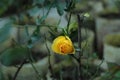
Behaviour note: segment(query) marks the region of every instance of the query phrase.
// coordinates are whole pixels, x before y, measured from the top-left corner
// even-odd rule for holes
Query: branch
[[[71,12],[70,12],[68,21],[67,28],[67,36],[69,33],[69,26],[71,18]]]
[[[25,63],[26,61],[26,59],[24,59],[20,66],[20,68],[19,66],[13,78],[13,80],[16,80],[16,78],[21,69]]]
[[[51,54],[49,53],[51,53],[49,48],[47,44],[47,42],[46,35],[44,33],[45,37],[45,44],[48,51],[48,57],[49,69],[51,73],[53,78],[54,78],[55,77],[52,67],[50,58]],[[53,79],[53,80],[54,80],[55,79]]]
[[[81,32],[82,20],[80,17],[79,13],[77,16],[78,22],[78,46],[80,50],[81,48],[81,41],[82,43],[81,39],[82,41],[81,36]],[[82,68],[81,63],[81,58],[82,54],[79,50],[78,54],[79,52],[79,68],[80,76],[80,80],[83,80],[82,71],[81,66]]]

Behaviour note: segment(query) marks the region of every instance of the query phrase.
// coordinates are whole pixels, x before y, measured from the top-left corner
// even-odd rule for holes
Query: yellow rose
[[[72,42],[68,36],[60,36],[56,38],[53,42],[52,46],[52,50],[56,53],[64,55],[69,54],[74,54],[75,52],[75,50]]]

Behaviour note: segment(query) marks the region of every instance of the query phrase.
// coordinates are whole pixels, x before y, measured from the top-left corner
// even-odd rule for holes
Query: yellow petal
[[[53,42],[52,46],[52,50],[56,53],[65,55],[66,54],[74,54],[75,50],[73,46],[72,42],[68,36],[60,36],[56,38]]]

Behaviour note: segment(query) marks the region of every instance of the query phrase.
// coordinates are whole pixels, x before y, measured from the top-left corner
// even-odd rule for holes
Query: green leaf
[[[62,16],[64,12],[64,8],[63,4],[57,1],[56,5],[57,11],[60,16]]]
[[[44,4],[44,1],[46,0],[35,0],[33,1],[34,5],[37,4]]]
[[[70,22],[69,29],[69,33],[70,33],[77,30],[78,26],[78,23],[76,22],[72,22],[71,24]]]
[[[65,11],[69,11],[68,12],[74,9],[75,7],[75,5],[76,1],[74,0],[65,0],[66,2],[66,7]]]
[[[0,5],[0,16],[6,11],[9,5],[8,2],[4,1],[6,0],[1,0]]]
[[[120,71],[116,72],[118,73],[115,73],[115,77],[120,79]]]
[[[0,56],[0,60],[2,64],[6,66],[10,66],[18,64],[24,60],[26,57],[27,59],[28,54],[28,50],[27,47],[20,47],[19,46],[12,48],[8,49],[1,54]]]
[[[41,18],[37,18],[36,21],[36,25],[39,25],[44,22],[44,21],[47,17],[47,15],[43,16]]]
[[[5,78],[3,74],[1,67],[0,69],[0,80],[5,80]]]
[[[1,43],[7,39],[9,38],[9,34],[11,25],[9,23],[5,25],[1,28],[0,29],[0,43]]]

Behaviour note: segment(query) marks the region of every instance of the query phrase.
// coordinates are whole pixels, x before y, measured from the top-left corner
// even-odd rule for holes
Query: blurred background
[[[79,76],[79,72],[78,68],[79,64],[76,59],[68,55],[63,55],[55,54],[51,49],[51,45],[54,39],[58,36],[66,34],[65,33],[64,29],[68,30],[69,36],[73,43],[76,50],[75,57],[78,58],[80,50],[82,55],[81,60],[81,69],[82,73],[80,73],[83,77],[83,80],[120,80],[120,0],[1,0],[0,3],[0,80],[27,80],[25,79],[32,80],[81,80]],[[78,41],[78,36],[82,35],[81,36],[81,47],[79,50]],[[81,34],[78,34],[78,27],[79,23],[81,27]],[[80,23],[77,16],[78,14],[82,20]]]

